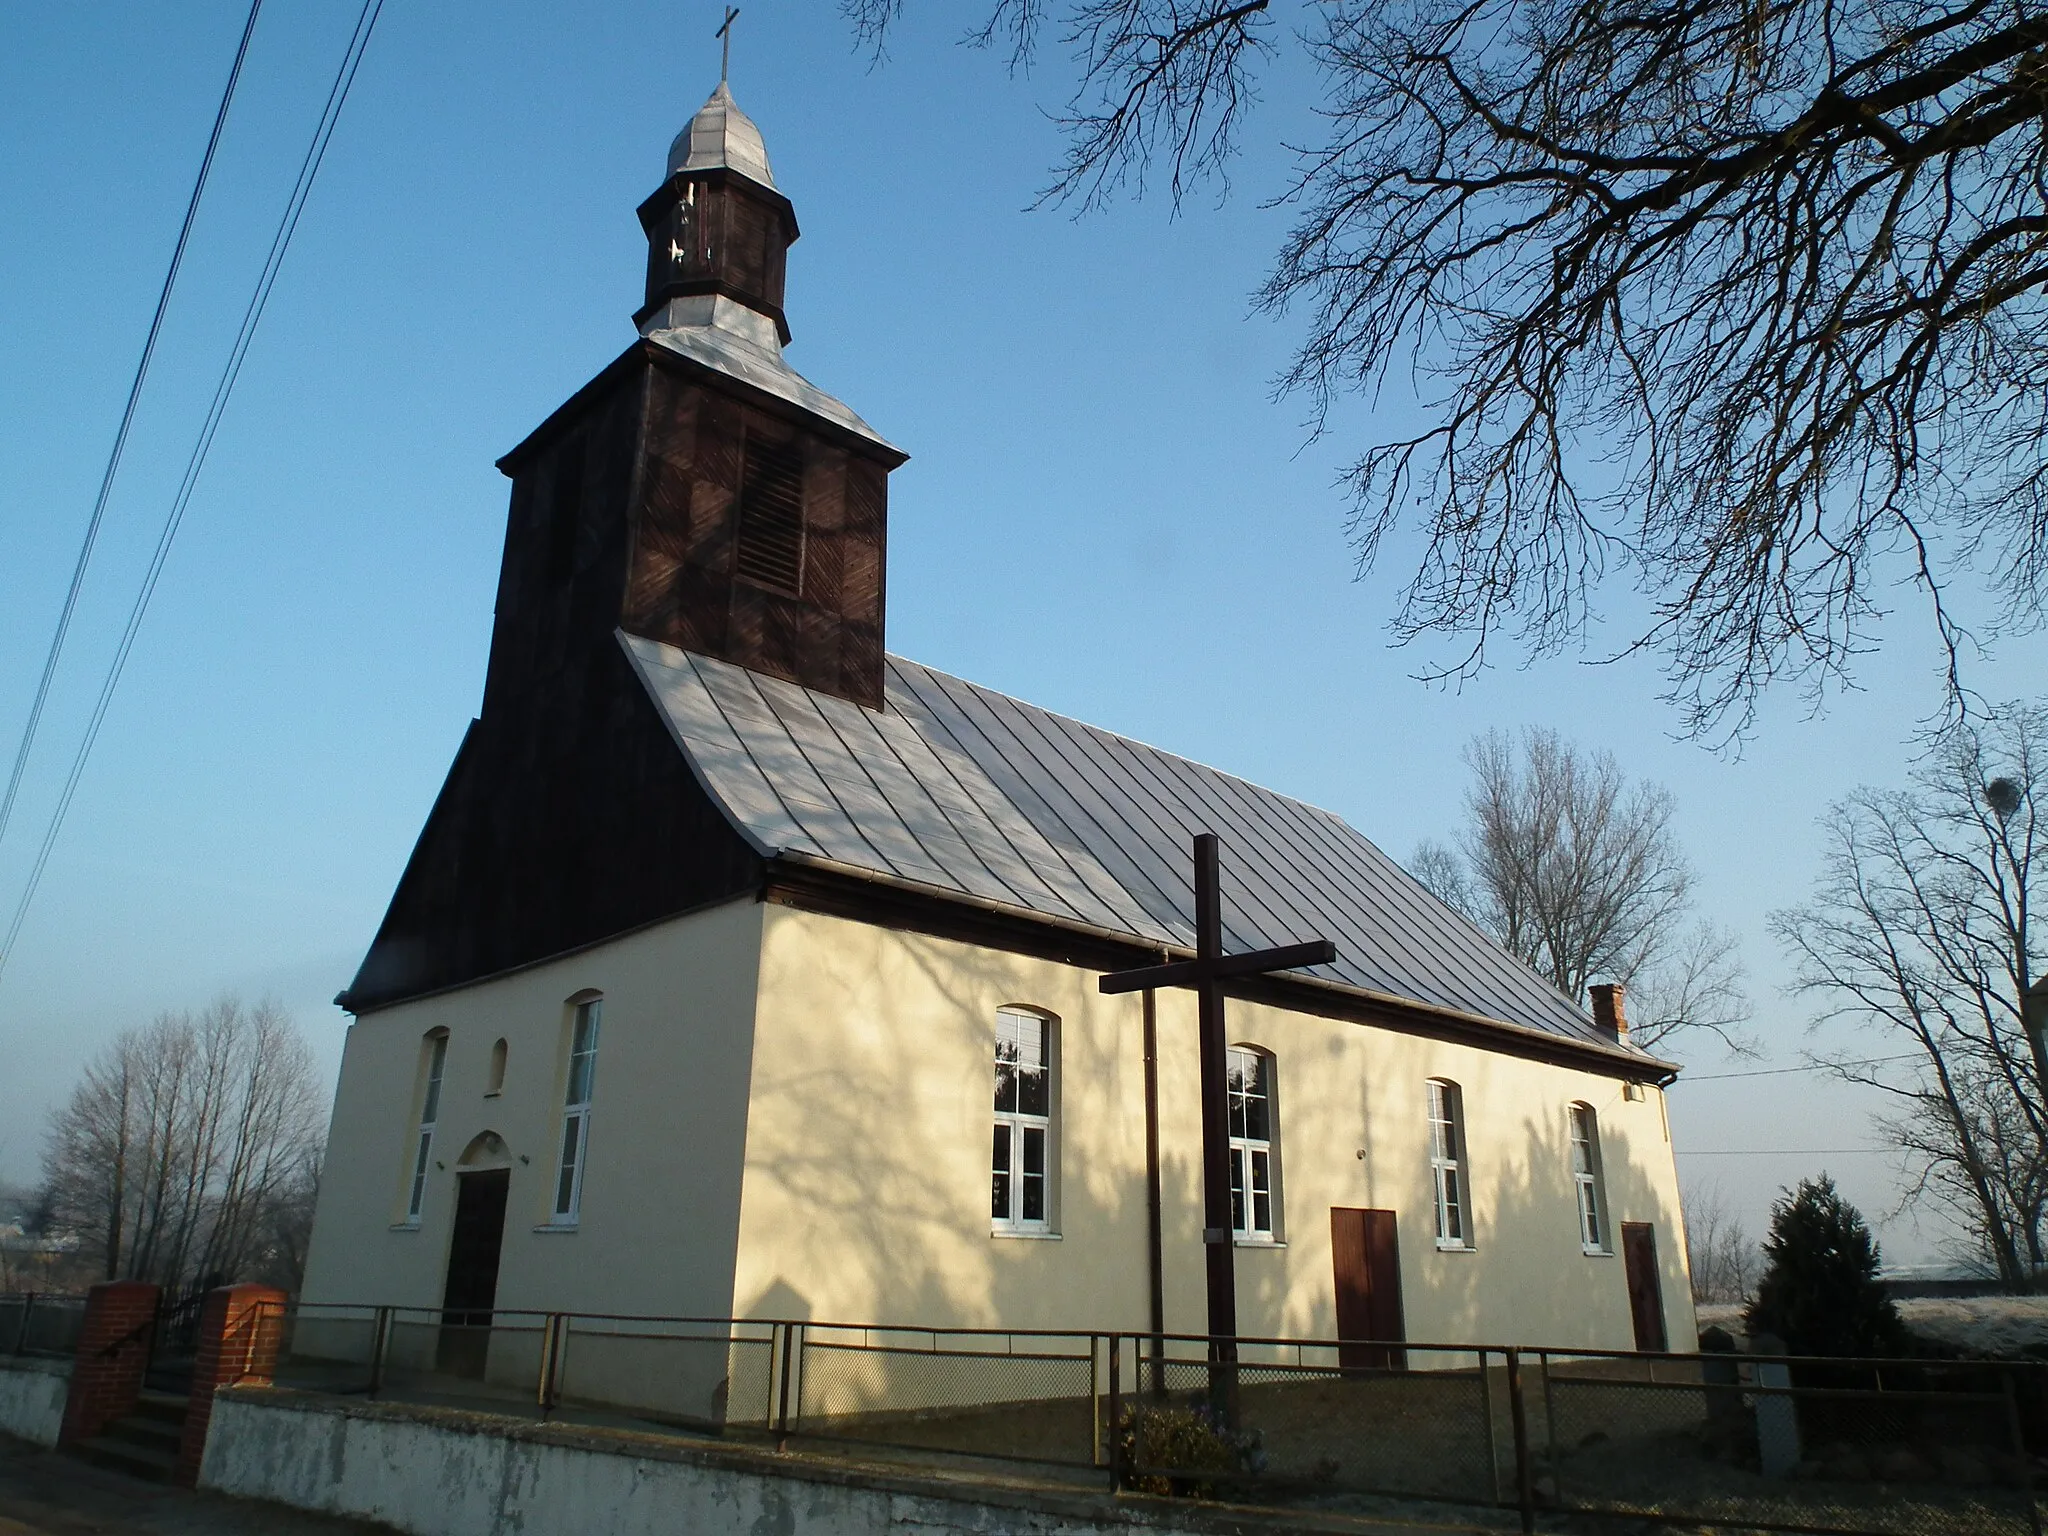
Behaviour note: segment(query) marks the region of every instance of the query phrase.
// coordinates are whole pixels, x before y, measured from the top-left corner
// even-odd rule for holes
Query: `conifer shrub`
[[[1805,1181],[1774,1204],[1769,1234],[1764,1243],[1765,1270],[1745,1315],[1750,1336],[1776,1335],[1790,1354],[1839,1357],[1892,1357],[1905,1353],[1908,1337],[1893,1303],[1878,1281],[1880,1250],[1865,1221],[1825,1174]]]

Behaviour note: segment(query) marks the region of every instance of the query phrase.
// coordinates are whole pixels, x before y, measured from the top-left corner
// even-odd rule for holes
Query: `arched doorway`
[[[456,1211],[451,1232],[437,1360],[441,1372],[482,1380],[487,1365],[509,1190],[510,1156],[504,1140],[493,1131],[483,1131],[470,1142],[458,1162]]]

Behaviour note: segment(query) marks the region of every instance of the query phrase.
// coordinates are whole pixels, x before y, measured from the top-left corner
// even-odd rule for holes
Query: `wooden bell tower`
[[[800,235],[793,208],[786,197],[748,171],[766,172],[765,154],[754,164],[730,147],[723,152],[707,145],[700,158],[741,161],[689,167],[698,154],[685,154],[666,181],[637,211],[649,243],[645,303],[634,319],[642,325],[671,298],[721,294],[772,319],[782,345],[792,338],[783,310],[786,251]],[[698,119],[711,118],[720,134],[739,112],[723,82]],[[700,135],[694,121],[677,148]]]
[[[639,210],[650,246],[638,339],[498,463],[513,482],[482,706],[345,1005],[373,1006],[531,961],[751,887],[759,860],[698,787],[617,642],[621,630],[789,681],[872,710],[883,710],[887,476],[907,456],[783,361],[785,251],[798,235],[793,209],[775,186],[761,137],[722,83],[672,145],[663,185]]]
[[[614,627],[840,696],[873,709],[883,708],[887,474],[907,457],[783,361],[786,252],[799,233],[792,206],[775,186],[761,136],[722,83],[672,145],[665,182],[638,210],[649,243],[644,301],[635,318],[644,339],[500,462],[515,483],[485,712],[506,689],[525,690],[536,670],[608,638]]]

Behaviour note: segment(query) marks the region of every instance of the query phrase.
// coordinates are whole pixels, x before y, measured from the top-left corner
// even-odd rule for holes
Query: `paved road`
[[[388,1527],[315,1515],[271,1505],[187,1492],[136,1480],[0,1435],[0,1536],[394,1536]]]

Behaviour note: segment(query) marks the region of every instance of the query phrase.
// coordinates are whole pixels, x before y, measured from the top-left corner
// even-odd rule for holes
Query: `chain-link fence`
[[[1101,1341],[1095,1334],[898,1328],[847,1325],[793,1324],[791,1409],[778,1425],[785,1433],[956,1455],[1085,1467],[1098,1463],[1103,1438],[1102,1395],[1098,1388]]]
[[[1429,1345],[1355,1346],[1292,1340],[1236,1340],[1234,1360],[1213,1357],[1206,1337],[1133,1338],[1119,1354],[1114,1415],[1120,1473],[1135,1486],[1158,1493],[1216,1492],[1263,1501],[1328,1500],[1346,1495],[1369,1494],[1484,1504],[1501,1503],[1513,1479],[1503,1468],[1505,1363],[1502,1351]]]
[[[637,1428],[723,1432],[729,1429],[768,1430],[776,1413],[776,1363],[782,1325],[741,1320],[606,1316],[499,1310],[346,1306],[292,1303],[271,1309],[280,1342],[268,1381],[294,1389],[378,1397],[519,1416],[558,1417]]]
[[[265,1309],[276,1331],[277,1348],[270,1379],[277,1384],[306,1390],[342,1394],[367,1394],[375,1388],[374,1370],[380,1354],[380,1336],[389,1308],[293,1305]]]
[[[1598,1529],[1616,1522],[1865,1536],[2041,1536],[2033,1478],[2048,1452],[2048,1366],[1996,1363],[1818,1361],[1744,1355],[1659,1355],[1426,1344],[1127,1335],[293,1304],[275,1311],[276,1384],[638,1429],[724,1435],[923,1463],[976,1457],[1029,1465],[1066,1482],[1315,1512],[1319,1518],[1387,1517],[1389,1501],[1434,1500],[1473,1525]],[[76,1331],[76,1302],[28,1328],[51,1340]],[[0,1350],[22,1332],[19,1299],[0,1297]]]
[[[1660,1356],[1536,1353],[1528,1407],[1540,1500],[1563,1509],[1694,1523],[1907,1536],[1989,1536],[2040,1531],[2034,1486],[2036,1444],[2030,1446],[2026,1419],[2039,1417],[2040,1369],[1967,1362],[1836,1361],[1736,1355]]]
[[[557,1326],[546,1399],[550,1411],[630,1415],[636,1422],[699,1430],[768,1430],[777,1415],[778,1325],[764,1322],[563,1315]]]
[[[0,1295],[0,1355],[50,1356],[68,1358],[75,1353],[84,1318],[85,1297],[31,1292]]]

